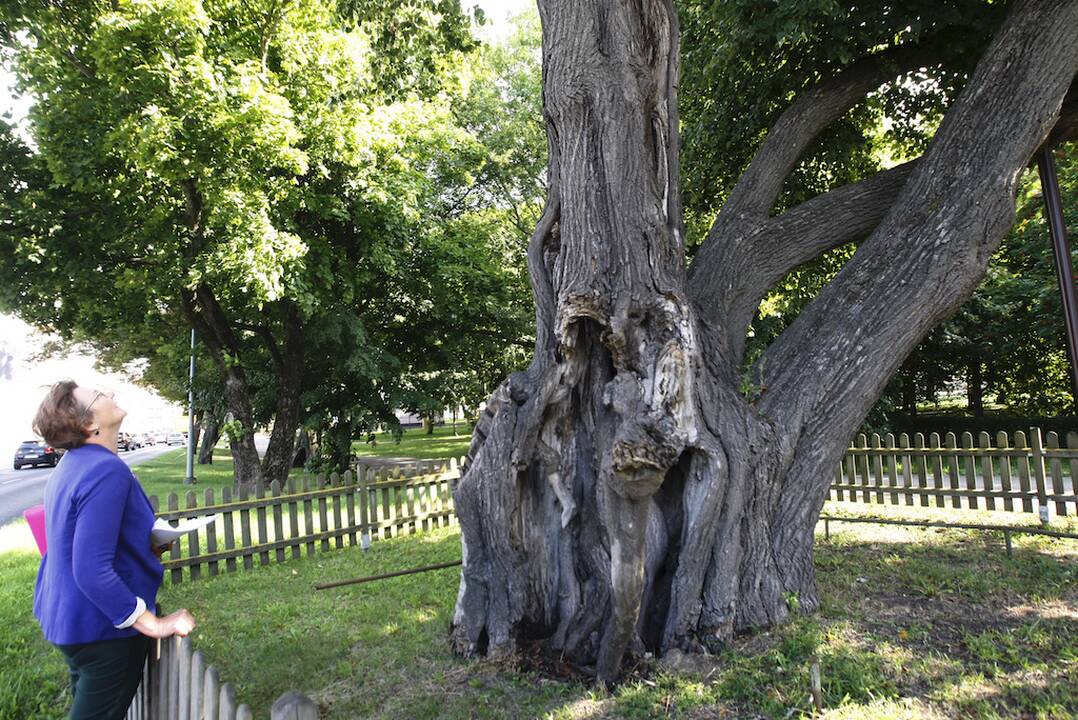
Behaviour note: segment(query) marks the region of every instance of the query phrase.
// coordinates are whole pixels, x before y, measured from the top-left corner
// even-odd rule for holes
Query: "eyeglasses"
[[[105,396],[111,399],[114,397],[114,391],[108,390],[103,391],[101,390],[96,390],[93,398],[83,411],[83,416],[87,416],[91,414],[91,410],[94,404],[101,396]]]

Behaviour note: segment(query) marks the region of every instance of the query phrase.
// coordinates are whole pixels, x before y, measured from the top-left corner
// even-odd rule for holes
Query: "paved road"
[[[48,467],[32,468],[24,468],[17,471],[12,469],[9,457],[5,462],[4,470],[0,470],[0,526],[20,516],[26,508],[42,503],[45,484],[53,469]],[[130,465],[135,465],[158,456],[172,448],[166,445],[160,444],[154,446],[128,452],[121,452],[119,456]]]

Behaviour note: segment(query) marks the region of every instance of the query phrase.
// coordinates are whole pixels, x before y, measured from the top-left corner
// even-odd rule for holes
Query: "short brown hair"
[[[46,443],[54,447],[65,449],[72,449],[83,445],[91,433],[88,428],[89,420],[87,409],[76,399],[74,392],[78,385],[74,381],[64,380],[53,385],[39,407],[33,421],[33,430],[44,439]]]

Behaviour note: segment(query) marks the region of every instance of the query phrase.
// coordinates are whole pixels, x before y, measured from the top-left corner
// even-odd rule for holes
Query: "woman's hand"
[[[156,557],[160,559],[166,551],[173,549],[176,541],[172,541],[174,542],[164,545],[153,545],[151,542],[151,550]]]
[[[186,636],[195,628],[195,621],[192,615],[185,609],[181,609],[166,616],[163,621],[171,624],[171,634]]]
[[[144,612],[135,622],[133,627],[144,635],[157,639],[167,638],[174,635],[187,636],[195,627],[194,617],[185,609],[181,609],[160,618],[150,611]]]

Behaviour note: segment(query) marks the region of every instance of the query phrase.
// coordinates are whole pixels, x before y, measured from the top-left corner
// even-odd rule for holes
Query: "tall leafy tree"
[[[430,178],[431,167],[466,165],[475,141],[455,127],[447,99],[437,95],[472,44],[466,19],[455,3],[353,3],[339,6],[324,0],[246,2],[173,0],[162,2],[15,3],[5,7],[2,26],[24,89],[40,98],[29,117],[35,152],[10,144],[6,161],[19,168],[19,187],[10,200],[12,221],[3,231],[5,272],[18,281],[5,288],[3,302],[26,318],[80,339],[134,352],[134,338],[152,345],[174,336],[177,315],[195,329],[223,384],[239,480],[280,479],[291,465],[295,432],[308,412],[303,393],[329,378],[308,373],[311,348],[337,359],[340,368],[372,368],[385,352],[353,341],[362,337],[386,344],[385,334],[332,328],[377,325],[394,316],[388,297],[402,295],[400,268],[429,242],[440,243],[424,226],[439,220],[429,199],[466,179],[465,167]],[[270,446],[261,465],[253,444],[254,428],[272,419]],[[397,26],[426,39],[420,46],[394,40]],[[384,367],[371,378],[393,385]],[[440,285],[435,266],[426,275],[433,288]],[[328,338],[348,339],[343,345],[326,346]]]

